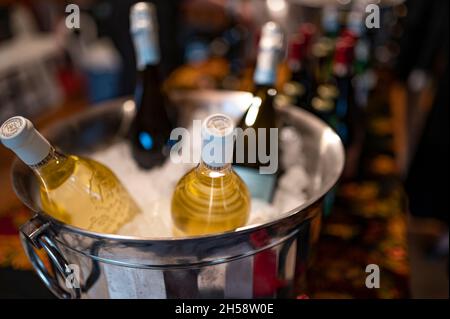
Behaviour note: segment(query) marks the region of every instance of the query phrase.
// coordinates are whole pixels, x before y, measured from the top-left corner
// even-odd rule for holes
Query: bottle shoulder
[[[118,180],[118,179],[114,172],[106,165],[102,163],[90,158],[78,156],[74,155],[69,156],[74,160],[75,164],[75,174],[77,170],[87,171],[91,171],[94,172],[98,176],[102,176],[107,177],[111,179]]]
[[[186,173],[179,181],[176,188],[192,187],[195,189],[225,188],[236,188],[248,193],[247,187],[237,173],[231,168],[224,173],[202,168],[203,167],[195,167]]]
[[[67,155],[59,163],[55,163],[40,172],[46,188],[54,189],[69,181],[72,183],[79,183],[83,184],[100,179],[108,179],[115,182],[117,179],[116,175],[112,171],[112,170],[103,164],[92,159],[82,157],[74,155]]]

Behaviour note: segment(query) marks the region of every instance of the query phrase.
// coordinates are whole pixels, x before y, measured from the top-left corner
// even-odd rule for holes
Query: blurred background
[[[307,298],[448,298],[448,177],[449,147],[448,87],[449,5],[447,0],[366,1],[336,0],[155,0],[159,24],[159,35],[165,91],[213,89],[226,90],[251,90],[260,26],[270,20],[278,22],[287,34],[285,59],[279,68],[277,79],[277,104],[290,103],[295,96],[295,67],[295,59],[302,59],[304,65],[315,65],[336,49],[322,50],[326,39],[342,37],[342,32],[350,31],[354,39],[351,58],[344,58],[352,70],[352,114],[344,124],[351,135],[345,137],[347,164],[331,212],[325,219],[317,253],[309,278]],[[129,7],[137,1],[125,0],[73,1],[39,0],[0,0],[0,122],[14,115],[28,116],[40,129],[104,101],[133,94],[136,80],[136,60],[129,29]],[[30,213],[18,200],[11,187],[9,173],[14,154],[0,146],[0,297],[52,297],[32,270],[22,250],[17,233],[17,228],[30,217]],[[381,266],[381,289],[365,289],[356,283],[364,282],[364,267],[372,262]],[[377,3],[380,16],[380,28],[367,28],[364,24],[367,14],[365,9],[368,3]],[[66,6],[74,3],[80,8],[80,28],[69,29],[66,24]],[[323,110],[313,105],[307,109],[326,120]],[[306,46],[311,47],[304,55],[297,51]],[[311,77],[321,76],[311,71]]]

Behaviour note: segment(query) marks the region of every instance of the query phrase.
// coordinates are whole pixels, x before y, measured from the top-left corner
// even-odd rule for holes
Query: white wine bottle
[[[15,116],[5,121],[0,128],[0,139],[5,146],[15,152],[18,157],[33,170],[40,183],[40,195],[41,205],[44,212],[65,223],[90,231],[105,233],[115,233],[126,223],[141,211],[125,188],[110,169],[102,164],[90,159],[83,158],[73,155],[65,155],[59,152],[37,131],[29,120],[20,116]]]
[[[202,151],[200,164],[182,177],[176,186],[173,194],[171,208],[175,235],[180,236],[201,235],[229,231],[245,225],[249,215],[250,207],[250,196],[247,187],[237,174],[232,169],[231,165],[233,154],[234,126],[232,121],[228,116],[221,114],[214,114],[204,121],[202,127]]]

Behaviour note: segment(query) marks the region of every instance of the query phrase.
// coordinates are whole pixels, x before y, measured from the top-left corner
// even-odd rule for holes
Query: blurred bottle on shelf
[[[247,187],[241,179],[233,170],[231,165],[233,153],[233,134],[234,126],[232,121],[228,116],[221,114],[214,114],[205,119],[202,126],[202,151],[200,164],[181,178],[175,188],[172,199],[171,209],[174,226],[174,234],[178,236],[195,235],[200,235],[230,231],[245,225],[249,215],[250,207],[250,197]]]
[[[353,75],[354,46],[355,42],[354,38],[348,35],[344,35],[337,40],[333,64],[333,80],[336,84],[338,95],[336,101],[336,116],[338,120],[337,127],[337,132],[343,141],[344,145],[349,146],[352,142],[353,134],[353,124],[352,117],[354,116],[355,112],[354,90],[352,81]]]
[[[339,12],[338,7],[334,5],[328,5],[323,8],[322,12],[321,27],[322,25],[321,36],[311,46],[312,61],[314,77],[313,90],[313,95],[315,95],[320,85],[328,82],[331,75],[331,71],[335,44],[340,29]]]
[[[314,79],[312,97],[309,110],[314,114],[321,118],[334,128],[336,128],[337,122],[335,114],[336,99],[337,99],[339,93],[337,87],[332,78],[333,44],[328,38],[322,37],[312,46],[312,52],[314,67]]]
[[[246,52],[245,51],[245,45],[248,38],[248,30],[239,20],[235,12],[230,11],[228,14],[230,17],[230,26],[225,30],[221,36],[221,40],[226,49],[225,56],[229,63],[229,72],[222,80],[221,87],[230,90],[238,90],[240,85],[240,80],[245,63]]]
[[[340,29],[339,13],[339,9],[337,5],[331,5],[325,5],[322,10],[322,17],[321,19],[323,36],[328,37],[326,38],[334,39],[338,36]]]
[[[309,105],[313,96],[313,90],[315,82],[314,75],[314,71],[312,65],[312,46],[316,32],[316,27],[310,23],[303,23],[299,29],[299,33],[294,35],[289,43],[288,64],[291,75],[290,80],[283,85],[283,98],[290,104],[302,107],[306,109],[310,109]]]
[[[9,118],[0,128],[0,139],[5,146],[15,152],[18,157],[33,170],[40,184],[40,196],[42,208],[47,214],[60,221],[90,231],[105,233],[116,233],[123,225],[131,220],[137,214],[141,211],[125,188],[110,169],[100,163],[90,159],[83,158],[73,155],[66,155],[59,152],[37,131],[29,120],[20,116]]]
[[[334,48],[334,43],[328,38],[322,37],[317,40],[312,47],[313,65],[313,70],[314,75],[313,80],[313,90],[316,91],[320,84],[326,83],[329,79],[331,75],[331,71],[332,63]]]
[[[370,91],[373,89],[376,81],[376,76],[371,67],[371,42],[366,31],[367,31],[364,20],[365,14],[365,7],[361,2],[356,2],[352,7],[352,9],[347,16],[347,30],[349,36],[355,38],[354,58],[354,62],[353,66],[354,70],[354,76],[355,102],[358,107],[362,108],[366,108]]]
[[[319,42],[314,46],[314,53],[317,60],[316,69],[316,77],[317,85],[314,97],[311,102],[311,111],[320,117],[336,130],[342,139],[345,145],[351,144],[352,134],[352,124],[350,119],[354,111],[355,101],[354,103],[353,73],[354,49],[356,37],[350,30],[344,30],[341,34],[335,41],[335,46],[334,50],[323,43]]]
[[[314,24],[305,22],[300,25],[299,30],[299,34],[302,36],[305,47],[306,55],[306,59],[310,59],[311,57],[311,53],[312,45],[316,39],[317,33],[317,28]]]
[[[290,80],[283,85],[282,93],[278,99],[277,97],[277,104],[285,104],[285,103],[299,106],[307,110],[311,110],[311,100],[314,94],[314,89],[316,86],[316,80],[314,74],[314,61],[312,53],[312,47],[315,42],[315,37],[317,33],[317,29],[313,23],[302,23],[299,28],[299,32],[292,37],[289,45],[288,58],[287,60],[291,76]]]
[[[290,80],[283,85],[282,93],[279,97],[284,97],[287,103],[293,105],[301,107],[306,109],[309,103],[308,95],[311,91],[312,78],[308,72],[306,65],[306,45],[304,39],[300,34],[296,34],[291,40],[289,46],[288,60],[287,61],[291,75]]]
[[[130,28],[136,53],[137,63],[138,79],[135,94],[135,100],[137,112],[130,129],[130,140],[133,156],[139,166],[146,169],[162,164],[169,153],[170,146],[169,139],[172,126],[166,107],[168,103],[166,98],[162,91],[162,83],[159,66],[160,60],[156,15],[155,9],[153,5],[145,2],[139,2],[131,7],[130,16]]]
[[[272,198],[276,182],[277,174],[260,174],[259,169],[267,165],[267,163],[263,164],[260,159],[258,146],[265,144],[265,154],[270,154],[272,158],[276,155],[272,152],[278,153],[278,144],[273,144],[277,141],[271,141],[270,136],[270,128],[277,128],[277,120],[274,103],[277,91],[274,87],[276,79],[278,63],[279,64],[283,47],[284,35],[279,25],[273,22],[267,22],[262,28],[256,67],[253,78],[254,82],[253,98],[252,103],[238,123],[237,127],[243,130],[251,129],[254,133],[254,140],[247,136],[245,139],[238,136],[239,141],[244,141],[243,148],[236,149],[235,160],[235,170],[249,186],[252,196],[270,202]],[[261,135],[263,131],[266,135]]]
[[[313,91],[315,83],[314,74],[314,67],[312,51],[312,47],[317,39],[317,29],[315,25],[311,23],[302,23],[299,29],[299,33],[303,40],[304,53],[303,58],[303,68],[305,71],[305,75],[307,79],[308,83],[307,88],[307,99],[308,105],[313,97]]]

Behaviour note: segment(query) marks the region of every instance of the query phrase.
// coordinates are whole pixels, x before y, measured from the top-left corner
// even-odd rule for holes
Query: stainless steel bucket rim
[[[289,219],[294,215],[304,213],[303,209],[311,206],[320,201],[322,197],[326,195],[327,191],[322,194],[305,202],[301,205],[287,212],[282,214],[282,217],[278,218],[262,224],[254,224],[243,227],[238,230],[222,232],[209,235],[205,235],[172,237],[144,237],[124,235],[114,234],[100,233],[87,230],[71,225],[64,223],[41,210],[37,210],[26,204],[25,205],[34,212],[51,222],[52,226],[55,226],[59,229],[67,230],[73,233],[93,238],[125,241],[130,243],[135,242],[149,241],[154,242],[175,242],[194,240],[196,241],[207,238],[212,238],[219,239],[238,234],[244,234],[260,230]],[[19,165],[23,165],[19,160],[15,160],[12,166]],[[333,183],[330,183],[330,189],[336,184],[337,180]],[[305,215],[305,220],[307,219]]]

